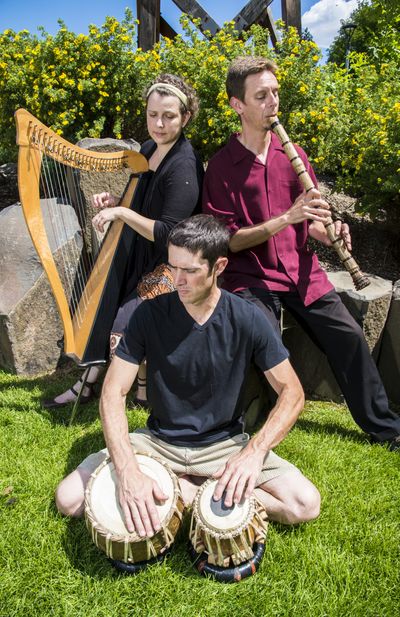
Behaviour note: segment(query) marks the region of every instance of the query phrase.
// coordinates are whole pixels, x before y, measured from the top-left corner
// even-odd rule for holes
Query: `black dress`
[[[154,233],[154,242],[146,239],[132,229],[126,230],[130,235],[130,250],[120,306],[112,328],[113,333],[123,334],[125,327],[136,307],[142,300],[138,297],[137,286],[143,276],[151,272],[159,265],[167,262],[167,240],[170,230],[180,221],[200,211],[202,182],[204,173],[203,166],[186,137],[182,134],[155,171],[148,171],[142,174],[138,183],[131,209],[150,219],[155,220]],[[157,146],[153,140],[148,140],[142,145],[141,152],[149,161]]]

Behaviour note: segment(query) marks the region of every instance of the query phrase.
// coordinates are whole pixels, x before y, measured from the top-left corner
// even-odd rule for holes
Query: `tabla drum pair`
[[[114,466],[108,457],[93,473],[88,483],[85,494],[85,516],[87,527],[96,546],[106,554],[117,569],[134,574],[151,564],[164,558],[172,545],[181,524],[184,507],[177,477],[163,461],[149,454],[136,453],[140,470],[156,481],[169,498],[163,504],[156,505],[162,529],[151,537],[144,538],[126,530],[116,492],[116,482]],[[235,582],[253,574],[257,570],[265,549],[266,521],[266,512],[254,497],[228,508],[224,507],[223,500],[214,501],[213,497],[216,481],[208,479],[199,489],[195,497],[190,528],[189,552],[198,571],[222,582]]]

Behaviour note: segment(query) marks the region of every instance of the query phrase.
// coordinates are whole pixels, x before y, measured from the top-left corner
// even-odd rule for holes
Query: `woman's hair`
[[[175,95],[179,99],[180,105],[180,110],[182,115],[189,111],[191,115],[189,119],[193,119],[196,115],[199,107],[198,99],[195,90],[181,78],[179,76],[171,74],[163,73],[156,78],[147,88],[144,97],[146,102],[151,92],[156,92],[162,96],[168,96]],[[178,89],[183,95],[182,97],[168,88],[168,85],[172,86],[174,89]],[[186,104],[184,103],[182,99],[186,100]],[[164,88],[162,84],[166,84]]]
[[[210,272],[219,257],[226,257],[228,254],[230,234],[225,225],[220,221],[211,215],[203,214],[199,214],[186,219],[180,222],[173,228],[169,234],[167,244],[187,249],[190,253],[195,254],[200,251],[202,258],[208,261]]]
[[[233,61],[229,67],[226,82],[226,89],[229,100],[232,96],[243,102],[245,97],[245,81],[248,76],[253,74],[257,74],[266,71],[271,71],[275,76],[278,68],[275,62],[266,58],[261,57],[243,56],[239,56]]]

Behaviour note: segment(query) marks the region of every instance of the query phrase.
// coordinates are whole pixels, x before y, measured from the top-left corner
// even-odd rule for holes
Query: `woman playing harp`
[[[120,219],[133,230],[132,246],[129,254],[128,275],[125,284],[124,297],[112,327],[110,341],[110,353],[114,351],[134,310],[144,299],[173,289],[167,267],[166,239],[171,228],[179,221],[188,217],[196,210],[199,203],[203,173],[203,166],[183,133],[183,129],[194,116],[199,108],[194,90],[178,76],[161,74],[148,89],[145,96],[147,105],[146,110],[147,126],[150,139],[143,144],[141,152],[149,162],[149,171],[142,175],[132,210],[117,206],[118,198],[108,192],[99,193],[94,196],[94,206],[101,209],[93,220],[94,227],[102,232],[106,223]],[[59,407],[75,401],[85,381],[80,400],[87,403],[93,396],[93,385],[99,376],[100,368],[92,366],[84,376],[71,388],[53,399],[42,401],[45,408]],[[146,402],[145,381],[145,365],[139,371],[137,401]]]

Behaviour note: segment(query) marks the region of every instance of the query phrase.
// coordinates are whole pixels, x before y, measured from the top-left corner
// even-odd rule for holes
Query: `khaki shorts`
[[[248,442],[250,438],[246,432],[220,442],[211,444],[207,446],[195,447],[175,446],[157,438],[146,429],[140,429],[130,434],[130,440],[135,450],[144,454],[147,452],[160,458],[165,461],[177,476],[188,475],[210,477],[223,465],[227,462],[230,457],[242,449]],[[278,477],[289,471],[298,471],[294,465],[270,451],[264,459],[264,466],[257,480],[257,486]],[[107,448],[90,455],[82,461],[78,468],[92,473],[104,460],[108,455]]]

